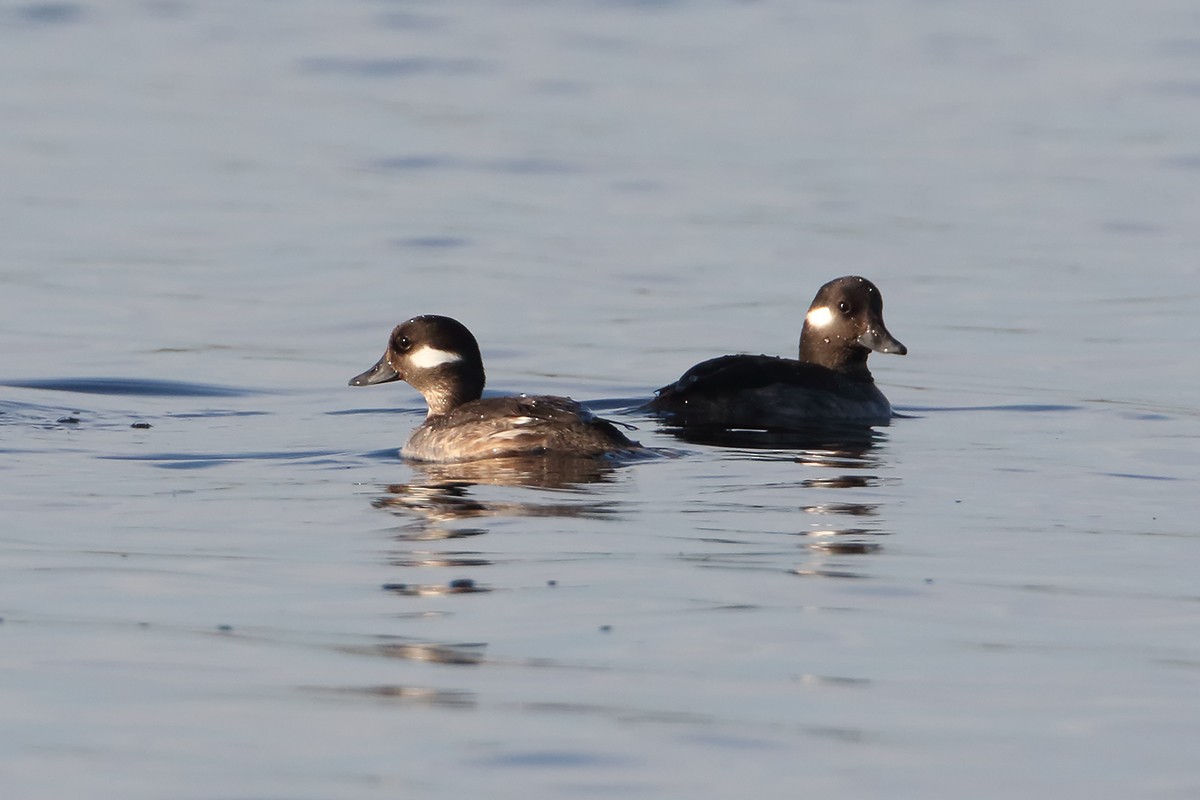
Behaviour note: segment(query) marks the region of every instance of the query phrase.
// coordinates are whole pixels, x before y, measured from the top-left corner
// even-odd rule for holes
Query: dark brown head
[[[485,376],[481,355],[475,338],[466,327],[451,317],[425,315],[412,318],[393,329],[385,353],[373,367],[350,380],[350,386],[364,386],[404,379],[425,397],[431,417],[445,415],[461,404],[480,398],[484,387]]]
[[[877,287],[867,279],[856,276],[847,276],[830,281],[821,287],[809,308],[802,329],[799,348],[799,360],[819,364],[838,371],[870,378],[870,373],[866,365],[867,357],[871,351],[904,355],[908,349],[890,335],[884,324],[882,297]]]

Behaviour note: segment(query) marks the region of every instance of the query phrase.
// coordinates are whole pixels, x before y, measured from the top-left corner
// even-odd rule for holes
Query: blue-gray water
[[[999,2],[164,2],[19,3],[0,6],[0,723],[0,789],[9,798],[585,797],[1200,797],[1200,508],[1200,330],[1200,10],[1190,0]],[[681,442],[630,408],[699,359],[732,351],[793,354],[804,309],[821,282],[862,273],[882,288],[888,325],[910,355],[872,357],[876,379],[905,417],[858,449],[770,449]],[[589,401],[672,455],[515,487],[511,475],[415,469],[394,456],[423,409],[409,386],[346,387],[381,354],[391,325],[420,312],[460,317],[481,340],[493,390],[565,393]]]

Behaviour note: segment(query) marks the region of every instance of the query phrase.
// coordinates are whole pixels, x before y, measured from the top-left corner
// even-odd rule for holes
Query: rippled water
[[[0,9],[0,508],[0,785],[9,797],[645,797],[815,793],[831,797],[1194,797],[1200,794],[1200,649],[1197,300],[1200,12],[1182,0],[1134,4],[586,2],[21,3]],[[824,280],[858,272],[881,286],[889,329],[910,348],[908,357],[872,356],[872,370],[903,418],[860,440],[680,439],[634,409],[697,360],[728,352],[794,354],[803,309]],[[492,390],[566,393],[629,425],[659,456],[627,462],[518,461],[450,467],[408,466],[395,453],[424,410],[407,385],[349,389],[345,381],[375,360],[393,323],[420,312],[456,315],[480,338]]]

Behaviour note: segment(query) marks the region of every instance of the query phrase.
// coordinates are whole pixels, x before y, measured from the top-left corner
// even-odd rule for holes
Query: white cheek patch
[[[833,319],[833,312],[827,307],[820,307],[810,310],[805,318],[809,325],[819,328],[824,327],[830,323]]]
[[[461,361],[462,358],[460,354],[427,346],[425,346],[407,355],[407,361],[414,367],[425,369],[432,368]]]

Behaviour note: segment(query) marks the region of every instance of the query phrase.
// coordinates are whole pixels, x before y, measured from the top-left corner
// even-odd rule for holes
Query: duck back
[[[447,414],[431,418],[415,430],[402,451],[403,456],[414,460],[444,462],[465,461],[513,455],[548,453],[565,453],[582,456],[591,456],[637,449],[639,445],[625,436],[613,423],[598,417],[579,403],[565,397],[520,395],[475,400],[458,406]]]
[[[662,387],[648,406],[649,410],[660,413],[675,425],[778,430],[790,430],[828,423],[845,423],[869,425],[887,424],[893,414],[890,404],[869,376],[850,376],[817,364],[763,355],[727,355],[702,362],[691,368],[675,383]]]

